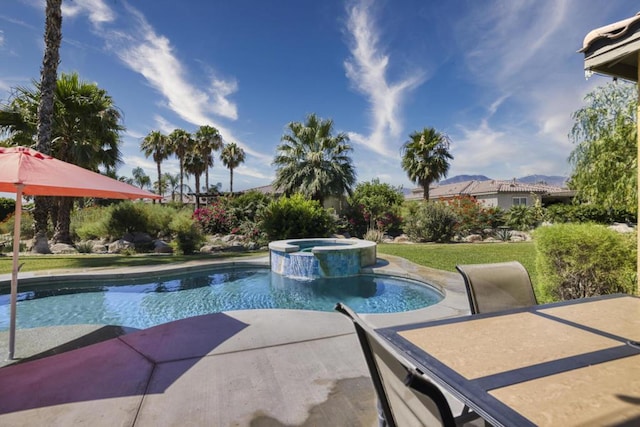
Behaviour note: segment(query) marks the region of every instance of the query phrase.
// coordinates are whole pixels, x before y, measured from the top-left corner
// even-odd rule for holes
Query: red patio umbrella
[[[7,192],[16,193],[16,201],[13,246],[13,258],[11,282],[11,301],[9,348],[9,359],[13,359],[15,344],[17,286],[20,228],[23,195],[90,197],[121,199],[136,199],[145,198],[160,199],[160,196],[108,177],[60,160],[25,147],[0,147],[0,192]]]

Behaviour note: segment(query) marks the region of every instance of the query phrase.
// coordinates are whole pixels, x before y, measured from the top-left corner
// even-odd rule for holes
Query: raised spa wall
[[[319,239],[297,239],[274,241],[269,244],[271,270],[281,275],[309,279],[335,277],[345,277],[360,274],[361,268],[374,265],[376,261],[376,243],[371,241],[351,239],[317,238]]]

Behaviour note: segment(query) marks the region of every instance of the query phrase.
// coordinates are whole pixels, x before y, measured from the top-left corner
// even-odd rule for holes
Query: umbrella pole
[[[14,224],[13,255],[11,283],[10,312],[9,356],[8,357],[10,361],[14,358],[15,342],[16,316],[17,290],[18,269],[20,238],[20,227],[22,211],[22,194],[23,184],[17,184]]]

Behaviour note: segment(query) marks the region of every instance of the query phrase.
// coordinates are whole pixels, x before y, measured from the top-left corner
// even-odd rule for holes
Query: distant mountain
[[[534,184],[545,183],[543,184],[559,187],[565,187],[566,185],[567,177],[559,176],[535,175],[531,175],[515,179],[516,181],[528,184]],[[452,184],[461,182],[474,180],[479,181],[491,180],[492,179],[483,175],[458,175],[453,177],[443,180],[438,183],[440,185]]]
[[[476,180],[477,181],[481,181],[492,180],[484,175],[458,175],[438,182],[439,185],[453,184],[461,182]]]

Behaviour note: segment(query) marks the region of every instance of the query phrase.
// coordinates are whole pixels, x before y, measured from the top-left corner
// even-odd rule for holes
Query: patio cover
[[[633,17],[595,29],[588,33],[584,39],[583,46],[579,51],[585,55],[584,69],[587,74],[596,73],[617,77],[636,82],[638,81],[638,53],[640,49],[640,12]]]

